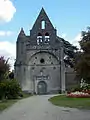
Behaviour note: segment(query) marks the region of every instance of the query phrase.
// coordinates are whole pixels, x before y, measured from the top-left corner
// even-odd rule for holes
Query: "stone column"
[[[65,93],[65,70],[64,57],[64,47],[62,43],[61,50],[61,93]]]

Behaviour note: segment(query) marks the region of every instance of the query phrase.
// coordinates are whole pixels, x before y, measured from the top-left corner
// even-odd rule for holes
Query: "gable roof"
[[[34,24],[32,28],[33,29],[39,22],[43,21],[47,21],[47,24],[48,22],[53,29],[54,29],[54,28],[50,20],[43,7],[42,8]]]

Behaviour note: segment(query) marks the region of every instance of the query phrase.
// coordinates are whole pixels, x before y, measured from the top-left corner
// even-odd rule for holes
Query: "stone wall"
[[[33,91],[37,93],[37,88],[35,87],[38,83],[41,79],[41,81],[44,79],[42,79],[44,75],[45,78],[48,77],[48,79],[43,80],[46,81],[47,85],[47,93],[54,93],[55,91],[59,91],[60,89],[61,84],[60,81],[61,83],[60,78],[60,65],[58,59],[53,55],[47,52],[48,53],[44,52],[42,52],[40,53],[35,54],[32,56],[29,56],[29,53],[27,57],[28,57],[27,66],[28,69],[26,69],[26,73],[26,77],[25,81],[24,80],[22,80],[22,83],[24,85],[22,89],[25,90],[25,89],[29,90],[33,92]],[[40,78],[40,80],[38,79],[35,78]],[[25,75],[25,72],[24,74],[21,76]],[[43,61],[40,60],[45,60]],[[25,83],[25,82],[26,80],[26,84]],[[28,58],[30,57],[30,59]],[[24,82],[24,84],[23,83]]]
[[[78,82],[76,78],[76,74],[73,68],[66,68],[65,77],[66,91],[71,89],[73,87],[79,84],[78,83]]]

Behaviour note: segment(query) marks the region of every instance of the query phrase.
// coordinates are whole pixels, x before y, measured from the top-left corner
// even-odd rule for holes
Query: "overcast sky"
[[[21,27],[23,27],[25,31],[26,34],[29,35],[29,31],[34,23],[42,7],[44,7],[45,10],[54,26],[55,27],[56,27],[58,31],[58,35],[64,38],[74,44],[78,46],[78,42],[80,39],[80,34],[83,29],[84,31],[86,27],[90,25],[90,0],[31,0],[0,0],[0,56],[5,56],[5,58],[10,58],[10,62],[12,66],[13,65],[16,55],[16,45],[15,45],[17,37]]]

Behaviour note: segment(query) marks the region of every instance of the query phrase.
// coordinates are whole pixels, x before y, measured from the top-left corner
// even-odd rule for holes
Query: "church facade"
[[[63,59],[64,58],[63,45],[62,38],[58,37],[57,35],[57,31],[53,26],[46,13],[44,9],[42,8],[39,15],[36,20],[35,23],[30,31],[30,35],[27,36],[24,32],[23,27],[21,30],[18,36],[16,44],[16,53],[15,72],[15,76],[16,78],[19,82],[23,91],[27,91],[31,93],[42,94],[59,93],[61,90],[61,92],[65,91],[66,87],[65,78],[65,67]]]

